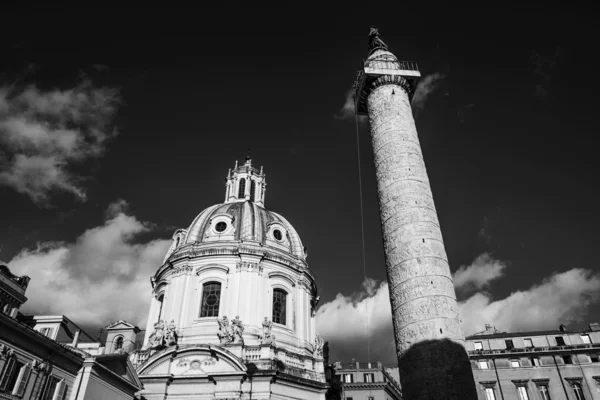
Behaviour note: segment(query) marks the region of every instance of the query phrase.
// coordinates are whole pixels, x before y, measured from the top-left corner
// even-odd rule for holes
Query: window
[[[541,366],[541,363],[539,358],[537,357],[534,357],[530,358],[530,359],[532,366]]]
[[[221,290],[221,284],[217,282],[207,282],[203,286],[200,317],[218,317],[219,311],[220,298]]]
[[[591,363],[596,363],[600,362],[600,360],[598,354],[591,354],[589,355]]]
[[[565,342],[563,337],[562,336],[559,336],[555,337],[555,338],[557,346],[565,346]]]
[[[365,373],[364,376],[364,382],[368,382],[370,383],[374,382],[374,374],[372,373]]]
[[[538,389],[540,396],[541,399],[544,400],[551,400],[548,388],[548,386],[544,384],[540,384],[539,386],[538,384]]]
[[[227,225],[225,222],[221,221],[215,225],[215,229],[218,233],[222,233],[223,232],[227,229]]]
[[[369,396],[368,399],[369,400],[374,400],[374,397],[373,396]]]
[[[514,345],[512,340],[505,340],[506,348],[507,349],[509,350],[514,348]]]
[[[239,185],[238,197],[239,199],[243,199],[245,196],[245,189],[246,183],[245,179],[241,179]]]
[[[345,374],[343,375],[344,377],[344,383],[353,383],[353,374]]]
[[[585,399],[581,385],[579,382],[575,382],[572,384],[576,399],[579,400],[585,400]]]
[[[276,229],[276,230],[273,231],[273,235],[276,240],[281,241],[282,239],[282,235],[281,231]]]
[[[47,337],[49,337],[51,333],[52,329],[50,328],[41,328],[39,332],[43,335]]]
[[[510,361],[511,365],[511,367],[515,368],[519,368],[520,367],[520,363],[519,360],[514,360],[514,359]]]
[[[480,369],[489,369],[489,365],[487,360],[481,360],[477,362],[479,363],[478,364]]]
[[[474,342],[474,349],[477,350],[481,350],[483,349],[482,342]]]
[[[526,386],[518,386],[518,390],[519,398],[521,400],[529,400],[529,399]]]
[[[286,324],[286,300],[287,294],[284,290],[280,289],[274,289],[273,294],[273,311],[272,322],[284,325]]]
[[[18,361],[11,357],[6,363],[2,376],[0,380],[0,391],[12,392],[18,377],[21,368],[24,364]]]
[[[533,344],[532,339],[524,339],[524,344],[526,348],[529,347],[533,347]]]
[[[564,355],[566,356],[562,356],[563,360],[565,364],[573,364],[573,361],[571,356],[569,355]]]
[[[254,202],[255,200],[255,193],[256,185],[254,180],[251,180],[250,197],[250,201]]]
[[[495,393],[493,388],[485,388],[486,400],[496,400]]]
[[[115,341],[114,350],[117,350],[122,349],[123,345],[123,336],[118,336]]]
[[[64,400],[65,394],[66,396],[67,387],[66,383],[62,380],[54,376],[48,376],[47,381],[46,379],[44,390],[42,395],[41,400]]]
[[[586,334],[585,335],[581,335],[582,342],[585,344],[591,344],[590,336]]]
[[[159,310],[158,315],[157,322],[161,320],[162,318],[163,303],[164,297],[164,293],[160,295],[157,300],[158,300],[159,304]]]
[[[14,384],[14,388],[12,394],[20,397],[24,395],[31,372],[31,367],[27,364],[21,367],[18,375],[16,383]]]

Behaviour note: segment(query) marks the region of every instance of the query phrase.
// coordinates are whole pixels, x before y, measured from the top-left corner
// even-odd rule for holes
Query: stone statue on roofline
[[[323,356],[323,352],[324,344],[325,344],[324,340],[321,336],[317,334],[315,338],[315,341],[313,353],[313,357],[318,358],[322,358]]]
[[[371,52],[381,49],[382,50],[388,50],[387,46],[382,40],[379,36],[379,33],[377,28],[373,26],[370,27],[369,38],[369,47]]]
[[[272,326],[273,324],[271,320],[270,322],[266,316],[262,324],[263,328],[263,332],[261,337],[260,335],[260,340],[261,344],[273,344],[275,339],[275,335],[272,334]]]

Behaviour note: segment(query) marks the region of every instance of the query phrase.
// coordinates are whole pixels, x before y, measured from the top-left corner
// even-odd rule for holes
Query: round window
[[[227,224],[226,223],[221,221],[222,222],[218,222],[215,227],[215,230],[220,233],[220,232],[224,232],[227,228]]]
[[[281,241],[282,239],[282,235],[281,231],[276,229],[276,230],[273,231],[273,235],[276,240]]]

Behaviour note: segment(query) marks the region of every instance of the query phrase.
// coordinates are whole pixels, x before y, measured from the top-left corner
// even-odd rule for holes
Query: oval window
[[[276,230],[273,231],[273,235],[276,240],[281,241],[282,239],[282,235],[281,231],[276,229]]]
[[[215,227],[215,230],[220,233],[225,231],[227,229],[227,225],[226,223],[221,221],[222,222],[218,222]]]

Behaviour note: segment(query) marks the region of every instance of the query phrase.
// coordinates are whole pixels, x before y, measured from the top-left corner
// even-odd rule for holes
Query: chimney
[[[589,325],[589,329],[592,331],[600,331],[600,324],[598,323],[592,323],[590,324]]]
[[[491,329],[491,325],[489,324],[485,324],[485,330],[488,331],[486,330]]]
[[[563,324],[562,323],[559,327],[559,329],[561,332],[565,332],[566,330],[566,326]]]

